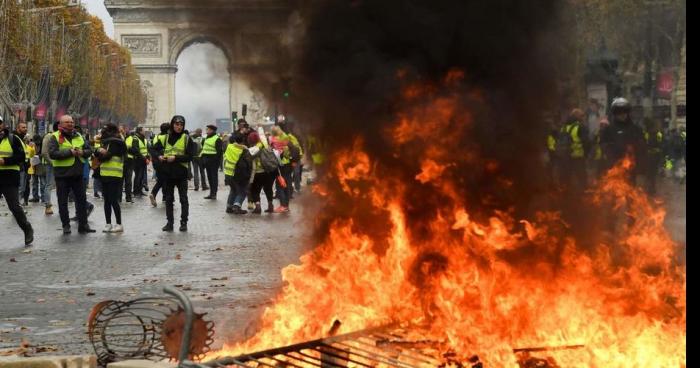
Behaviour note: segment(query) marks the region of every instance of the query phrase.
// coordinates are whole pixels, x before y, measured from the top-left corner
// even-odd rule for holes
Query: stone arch
[[[189,0],[103,0],[113,20],[115,28],[115,40],[131,51],[132,61],[144,84],[150,97],[146,128],[157,130],[160,122],[169,121],[175,111],[175,76],[177,72],[177,60],[183,50],[194,43],[209,42],[220,48],[228,60],[230,84],[230,106],[232,110],[239,110],[242,103],[251,104],[255,99],[246,81],[254,79],[258,81],[261,75],[277,75],[281,73],[279,60],[283,60],[281,36],[286,30],[285,24],[291,13],[290,0],[265,0],[265,7],[250,6],[250,0],[217,0],[208,6]],[[271,90],[272,86],[267,77],[264,82],[271,86],[257,85],[265,91]]]
[[[230,69],[234,59],[232,47],[228,44],[220,41],[218,37],[201,32],[197,32],[189,30],[181,30],[177,31],[171,31],[168,56],[169,64],[176,65],[177,60],[182,52],[188,47],[194,44],[201,43],[210,43],[222,50],[227,59]]]

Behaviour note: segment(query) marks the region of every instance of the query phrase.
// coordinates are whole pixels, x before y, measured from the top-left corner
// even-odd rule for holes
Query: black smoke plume
[[[533,198],[542,191],[545,176],[540,159],[546,134],[543,112],[555,106],[558,55],[559,25],[559,1],[523,1],[511,0],[477,1],[449,0],[424,1],[420,0],[338,1],[308,2],[302,13],[303,35],[292,48],[294,98],[292,109],[301,115],[309,113],[310,107],[321,138],[331,150],[351,145],[354,137],[361,137],[371,159],[379,165],[378,173],[409,183],[412,201],[408,201],[406,210],[415,235],[421,233],[424,218],[434,216],[447,199],[434,188],[416,181],[423,145],[427,146],[439,135],[454,134],[450,131],[429,132],[414,142],[398,157],[387,147],[392,138],[383,129],[396,121],[396,114],[421,104],[430,105],[431,100],[411,101],[411,107],[400,99],[401,89],[409,83],[439,84],[451,70],[462,70],[465,76],[458,87],[464,94],[463,110],[474,115],[473,127],[462,133],[460,149],[454,151],[454,158],[476,153],[478,160],[460,160],[446,171],[459,186],[459,190],[466,203],[473,204],[486,217],[495,209],[530,210]],[[348,202],[336,201],[324,211],[327,218],[350,217],[369,229],[386,227],[376,225],[376,218],[367,215],[367,209],[348,198]],[[482,97],[479,104],[467,96],[476,89]],[[498,170],[486,170],[488,162],[498,162]]]

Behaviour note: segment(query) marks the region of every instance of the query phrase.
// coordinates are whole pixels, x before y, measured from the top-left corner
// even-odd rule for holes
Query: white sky
[[[188,122],[188,129],[192,130],[212,123],[218,118],[230,118],[229,103],[229,78],[226,66],[226,60],[224,52],[211,44],[197,44],[189,47],[182,52],[177,62],[179,70],[176,76],[176,113],[185,116]],[[111,18],[104,5],[103,0],[81,0],[88,12],[101,18],[104,24],[107,35],[114,38],[114,26]]]

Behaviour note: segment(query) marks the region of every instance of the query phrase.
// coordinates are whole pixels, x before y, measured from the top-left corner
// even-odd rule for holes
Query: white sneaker
[[[105,227],[102,232],[104,233],[108,233],[112,231],[113,228],[111,224],[106,224]]]
[[[113,233],[122,233],[124,230],[122,225],[118,224],[112,226],[111,231]]]

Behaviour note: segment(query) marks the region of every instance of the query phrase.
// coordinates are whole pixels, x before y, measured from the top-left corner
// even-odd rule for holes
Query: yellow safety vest
[[[132,148],[133,144],[133,141],[134,137],[138,140],[139,144],[139,152],[140,152],[142,156],[146,157],[148,152],[144,140],[141,139],[137,136],[132,136],[134,135],[127,137],[126,141],[125,141],[127,149],[127,156],[130,160],[134,158],[132,154],[128,153],[128,150]]]
[[[12,157],[14,152],[12,147],[12,143],[10,141],[10,137],[12,137],[15,135],[11,135],[3,138],[0,142],[0,158],[4,158],[3,159]],[[0,166],[0,170],[12,170],[19,171],[20,169],[19,165],[15,164],[16,165],[4,165]]]
[[[325,160],[325,156],[321,153],[322,149],[319,140],[314,136],[308,136],[308,149],[312,152],[311,156],[314,165],[321,165]]]
[[[199,156],[200,157],[203,155],[215,155],[217,154],[216,147],[216,142],[220,140],[221,139],[218,135],[214,135],[203,140],[203,146]]]
[[[579,133],[579,125],[575,123],[567,125],[564,129],[570,134],[572,139],[571,148],[571,158],[583,158],[584,156],[583,144],[580,138]]]
[[[601,149],[600,142],[600,134],[599,132],[596,136],[595,154],[594,157],[595,160],[601,160],[603,156],[602,147]]]
[[[124,162],[123,157],[119,156],[112,156],[109,160],[101,163],[100,166],[100,176],[107,177],[111,177],[122,178],[123,174]],[[109,150],[109,143],[106,149]]]
[[[188,136],[183,133],[176,143],[174,145],[170,145],[169,140],[169,135],[165,135],[162,142],[164,142],[164,156],[168,157],[169,156],[173,156],[184,155],[186,150],[186,145]],[[180,164],[186,168],[190,168],[189,167],[187,162],[180,162]]]
[[[224,174],[227,176],[233,176],[235,172],[235,167],[244,149],[248,148],[243,145],[237,143],[233,143],[228,145],[224,155]]]
[[[53,135],[59,145],[59,149],[71,149],[75,148],[79,149],[83,149],[84,143],[85,143],[82,137],[79,133],[76,133],[72,140],[64,139],[62,144],[60,138],[60,131],[53,132]],[[70,158],[56,160],[52,159],[52,166],[57,167],[68,167],[72,166],[75,162],[75,157],[68,157]],[[80,162],[85,163],[85,159],[81,156],[79,158]]]
[[[18,136],[19,139],[22,145],[23,149],[25,153],[25,162],[29,162],[31,157],[29,154],[29,152],[28,147],[24,141],[24,139],[22,139]]]
[[[288,134],[290,141],[290,143],[294,144],[295,146],[299,148],[300,153],[300,157],[303,157],[303,149],[298,140],[292,133]]]
[[[661,153],[661,147],[660,145],[658,146],[649,148],[649,152],[653,154],[656,154]],[[656,133],[656,142],[660,144],[663,142],[663,133],[659,131],[659,132]],[[647,144],[649,143],[649,141],[650,137],[649,132],[645,131],[644,133],[644,137]]]
[[[549,134],[547,137],[547,146],[549,151],[555,151],[556,147],[556,139],[552,136],[554,135]]]

